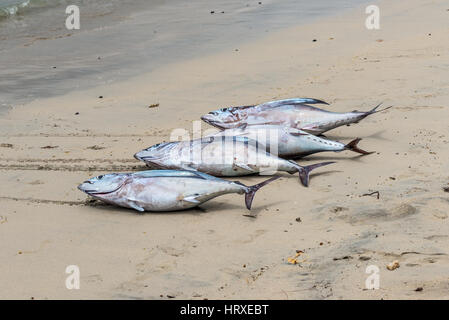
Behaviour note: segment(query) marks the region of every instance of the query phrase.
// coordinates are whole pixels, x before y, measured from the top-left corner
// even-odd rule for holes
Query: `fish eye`
[[[102,175],[98,176],[98,179],[101,180],[104,176],[105,175]]]

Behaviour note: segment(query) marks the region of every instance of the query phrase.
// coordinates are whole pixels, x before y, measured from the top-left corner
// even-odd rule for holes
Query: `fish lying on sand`
[[[134,209],[141,212],[146,211],[174,211],[192,208],[220,195],[231,193],[245,194],[246,207],[250,209],[256,191],[270,182],[280,178],[276,176],[253,186],[246,186],[239,182],[220,179],[200,172],[169,170],[152,170],[133,173],[116,173],[101,175],[88,180],[78,186],[80,190],[95,198],[105,202],[123,207]]]
[[[306,104],[311,102],[301,102],[305,99],[297,98],[267,102],[254,106],[232,107],[210,112],[201,117],[202,120],[220,129],[226,129],[256,125],[263,125],[274,124],[287,126],[303,130],[314,135],[318,135],[340,126],[356,123],[370,115],[391,108],[389,107],[381,110],[377,110],[380,104],[371,110],[365,112],[355,111],[344,113],[332,112],[321,109]],[[310,99],[317,103],[326,103],[323,101],[314,99]]]
[[[280,158],[267,152],[265,146],[259,146],[257,142],[246,137],[210,137],[189,141],[170,142],[158,144],[143,150],[135,154],[135,158],[143,161],[149,165],[161,168],[172,169],[196,170],[216,176],[237,176],[253,174],[271,174],[277,171],[284,171],[292,174],[298,172],[301,181],[304,186],[308,186],[309,182],[309,173],[314,169],[335,162],[327,162],[319,163],[308,166],[302,166],[293,161]]]
[[[373,153],[362,150],[356,146],[361,140],[359,137],[346,144],[318,137],[298,129],[279,125],[255,125],[242,128],[226,129],[215,134],[212,136],[244,136],[256,141],[261,145],[265,145],[266,150],[283,158],[299,158],[308,155],[320,152],[329,151],[338,152],[348,150],[365,155]]]

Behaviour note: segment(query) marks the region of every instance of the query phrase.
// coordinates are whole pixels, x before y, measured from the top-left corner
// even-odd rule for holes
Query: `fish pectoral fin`
[[[308,125],[300,127],[299,129],[308,132],[306,133],[317,134],[321,133],[319,129],[319,124],[317,123],[313,123]]]
[[[245,130],[247,128],[248,124],[247,123],[243,123],[239,125],[236,127],[242,130]]]
[[[312,123],[302,126],[300,126],[300,130],[311,129],[317,128],[318,127],[318,123]]]
[[[234,166],[248,171],[253,172],[254,172],[254,170],[246,164],[242,163],[234,163]]]
[[[201,202],[196,198],[200,197],[197,195],[193,195],[191,196],[187,196],[183,198],[183,202],[184,201],[196,204],[200,204]]]
[[[128,205],[132,208],[140,212],[144,212],[145,210],[134,201],[128,201]]]
[[[181,162],[180,166],[183,170],[194,171],[198,171],[198,170],[192,167],[191,168],[191,163],[187,162]]]

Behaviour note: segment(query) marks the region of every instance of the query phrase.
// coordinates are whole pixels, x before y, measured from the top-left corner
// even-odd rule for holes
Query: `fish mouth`
[[[155,161],[163,159],[165,154],[170,152],[176,145],[178,143],[174,142],[163,142],[140,151],[135,154],[134,153],[134,158],[140,161]]]
[[[201,116],[201,120],[202,120],[207,123],[214,126],[218,123],[218,121],[212,118],[210,115],[206,114],[206,115]]]
[[[139,153],[134,154],[134,158],[140,161],[145,161],[143,162],[150,161],[155,161],[161,158],[159,156],[149,155],[141,155],[142,152],[137,152]]]
[[[91,190],[85,189],[84,190],[83,185],[90,182],[85,182],[81,184],[76,187],[81,191],[89,195],[94,196],[106,195],[117,191],[123,186],[123,184],[119,186],[115,189],[110,191],[102,191],[102,192],[95,190]]]
[[[154,156],[140,156],[139,153],[136,153],[134,156],[134,158],[140,161],[147,162],[153,162],[161,158]]]
[[[139,157],[139,153],[135,153],[137,154],[134,154],[134,157],[136,160],[143,161],[143,159],[140,155]]]
[[[218,120],[215,120],[208,117],[208,115],[205,115],[201,117],[201,121],[202,120],[207,123],[214,127],[215,127],[221,130],[229,128],[231,128],[226,124]]]
[[[134,157],[139,160],[144,162],[147,166],[153,169],[165,169],[167,168],[162,165],[161,160],[163,158],[151,156],[138,156],[137,153]]]

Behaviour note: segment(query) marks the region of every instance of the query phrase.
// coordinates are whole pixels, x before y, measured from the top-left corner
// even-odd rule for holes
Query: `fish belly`
[[[141,205],[146,211],[173,211],[189,209],[197,206],[207,201],[223,194],[241,192],[242,187],[237,185],[232,184],[227,181],[211,180],[192,178],[159,178],[152,188],[149,188],[144,192],[138,196],[137,203]]]
[[[181,202],[182,196],[181,190],[187,188],[185,178],[177,178],[178,182],[177,186],[170,180],[174,179],[154,178],[150,178],[148,179],[140,179],[128,185],[124,195],[125,200],[131,207],[134,204],[142,208],[146,211],[172,211],[190,208],[196,206],[196,204]]]

